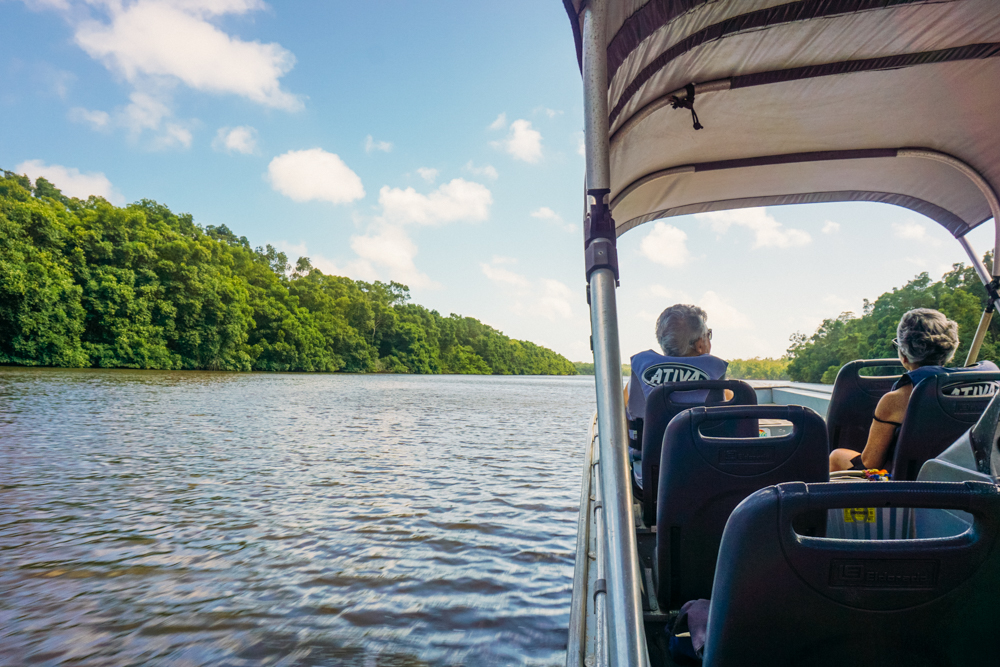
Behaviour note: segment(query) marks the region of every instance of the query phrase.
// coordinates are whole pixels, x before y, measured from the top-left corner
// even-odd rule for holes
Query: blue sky
[[[559,1],[472,2],[183,0],[0,0],[0,167],[45,176],[72,195],[100,194],[119,204],[147,197],[192,215],[200,225],[226,225],[255,245],[271,243],[294,259],[305,254],[322,270],[362,279],[395,279],[410,285],[414,301],[439,311],[474,316],[517,338],[540,342],[576,360],[589,360],[589,325],[582,272],[582,92],[568,20]],[[946,232],[918,214],[881,204],[787,206],[680,218],[644,225],[620,238],[622,277],[619,306],[623,357],[653,345],[652,321],[662,308],[678,301],[699,303],[707,310],[720,357],[780,356],[794,331],[812,332],[824,317],[837,316],[926,270],[935,278],[965,255]],[[985,225],[969,236],[979,253],[993,244]]]

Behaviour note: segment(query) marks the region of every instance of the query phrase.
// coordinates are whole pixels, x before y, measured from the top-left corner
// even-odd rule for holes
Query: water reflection
[[[0,664],[330,665],[560,664],[564,659],[582,448],[594,400],[591,378],[495,378],[181,373],[0,368]]]

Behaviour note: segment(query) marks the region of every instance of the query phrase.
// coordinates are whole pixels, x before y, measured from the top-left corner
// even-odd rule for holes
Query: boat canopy
[[[864,201],[898,204],[933,219],[959,238],[999,213],[996,192],[1000,175],[1000,2],[993,0],[608,0],[606,18],[607,96],[610,150],[610,203],[618,235],[644,222],[678,215],[748,207],[821,202]],[[563,0],[572,22],[581,63],[583,0]]]
[[[1000,130],[1000,0],[562,0],[572,23],[583,82],[586,177],[584,245],[595,369],[599,449],[595,477],[598,555],[594,607],[598,655],[608,654],[613,665],[641,667],[648,664],[641,593],[642,581],[635,532],[617,320],[617,236],[647,221],[679,215],[751,207],[824,202],[869,201],[900,205],[934,219],[958,239],[987,290],[988,300],[965,362],[974,364],[1000,297]],[[990,277],[965,235],[992,217],[995,223],[994,261]],[[571,614],[569,665],[583,662],[584,604]],[[574,599],[585,580],[574,578]]]

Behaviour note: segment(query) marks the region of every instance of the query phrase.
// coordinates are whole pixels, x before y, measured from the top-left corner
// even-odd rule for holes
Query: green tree
[[[798,381],[833,383],[841,366],[851,360],[867,358],[895,358],[897,354],[891,343],[901,316],[910,309],[922,307],[937,309],[959,324],[960,344],[955,356],[958,364],[965,359],[988,297],[972,267],[958,263],[937,282],[931,281],[927,273],[922,273],[902,287],[883,294],[873,302],[865,301],[862,315],[858,317],[851,313],[843,313],[837,318],[825,320],[811,337],[797,332],[790,338],[788,373],[791,379]],[[979,355],[980,359],[996,359],[1000,348],[997,324],[992,323]],[[992,254],[987,254],[983,261],[988,268],[992,261]]]
[[[176,369],[438,373],[576,373],[575,367],[562,356],[526,341],[515,341],[474,319],[451,314],[448,318],[410,302],[409,288],[397,282],[365,282],[321,273],[303,256],[292,265],[286,255],[269,245],[257,248],[224,225],[199,227],[189,214],[175,214],[163,205],[147,199],[119,208],[96,196],[84,201],[64,196],[51,182],[4,171],[0,183],[0,363],[43,365]]]

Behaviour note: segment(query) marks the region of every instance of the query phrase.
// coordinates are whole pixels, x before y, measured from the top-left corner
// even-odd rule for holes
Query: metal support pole
[[[585,660],[587,613],[589,603],[587,599],[590,562],[589,554],[591,536],[597,534],[590,531],[590,518],[591,496],[593,489],[591,481],[595,473],[597,414],[592,416],[588,435],[582,479],[578,524],[573,586],[566,663],[566,667],[583,667]]]
[[[967,367],[975,364],[992,319],[994,310],[1000,303],[994,301],[988,304],[982,315],[964,364]],[[974,269],[988,291],[991,283],[991,279],[975,252],[965,237],[959,237],[958,241],[966,252]]]
[[[993,313],[993,308],[987,306],[982,315],[976,333],[967,355],[964,366],[968,367],[976,364],[981,347],[989,328]]]
[[[608,650],[610,663],[618,667],[646,667],[648,663],[641,602],[640,582],[630,480],[616,304],[616,276],[611,268],[597,268],[590,273],[591,321],[596,380],[599,442],[600,479],[605,546],[606,605],[608,620]],[[606,43],[606,0],[591,0],[583,11],[583,71],[587,180],[588,191],[610,188]]]
[[[960,245],[962,246],[970,260],[971,264],[984,286],[989,284],[991,279],[984,266],[980,258],[977,257],[976,253],[964,236],[957,238]]]
[[[595,590],[593,594],[596,623],[595,624],[595,667],[607,667],[609,663],[607,610],[607,591]],[[605,531],[603,518],[604,514],[603,503],[594,510],[597,549],[596,568],[596,580],[606,582],[607,572],[607,546],[603,536]],[[596,467],[595,484],[596,495],[598,499],[602,498],[600,474],[601,466],[597,462]]]

